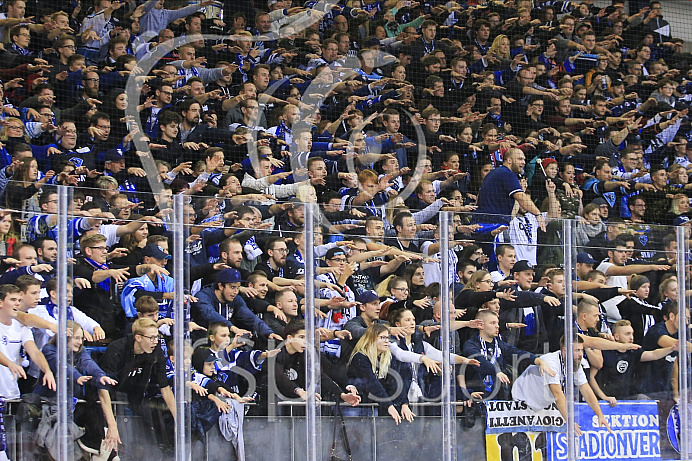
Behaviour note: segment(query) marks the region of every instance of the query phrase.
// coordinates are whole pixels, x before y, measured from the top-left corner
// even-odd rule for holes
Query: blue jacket
[[[68,365],[68,381],[73,384],[73,395],[76,397],[84,395],[83,387],[77,384],[77,379],[83,376],[92,376],[92,379],[87,382],[94,385],[99,389],[108,387],[103,385],[98,381],[107,374],[102,370],[84,349],[81,352],[73,354],[73,363]],[[58,360],[57,345],[49,343],[45,345],[42,351],[53,373],[57,376]],[[33,392],[44,397],[54,397],[56,392],[42,385],[42,374]]]
[[[192,305],[192,319],[206,327],[210,322],[223,322],[230,327],[235,326],[252,332],[253,334],[265,339],[274,332],[267,324],[256,316],[247,306],[244,300],[238,294],[231,303],[223,303],[215,296],[214,286],[208,286],[197,293],[198,302]]]
[[[373,373],[370,361],[364,354],[359,352],[354,355],[348,369],[348,383],[354,385],[358,389],[358,393],[362,396],[362,403],[369,403],[374,402],[368,397],[371,395],[375,396],[381,407],[384,411],[391,405],[399,405],[408,404],[408,399],[407,392],[402,391],[396,396],[394,395],[397,389],[397,381],[391,371],[398,367],[396,358],[392,358],[389,371],[390,371],[385,378],[380,379]]]
[[[496,347],[500,348],[494,365],[488,358],[482,349],[480,341],[480,335],[473,336],[464,344],[462,356],[480,361],[480,367],[470,366],[465,367],[466,387],[472,391],[486,392],[484,380],[489,377],[494,385],[498,385],[499,381],[495,382],[497,373],[504,370],[506,366],[511,365],[513,356],[530,359],[533,363],[537,357],[536,355],[519,349],[512,345],[505,342],[501,338],[496,338],[495,343]]]

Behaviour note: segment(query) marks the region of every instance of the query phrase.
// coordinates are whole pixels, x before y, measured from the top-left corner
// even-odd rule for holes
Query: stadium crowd
[[[344,416],[389,415],[397,424],[414,421],[413,404],[441,398],[440,318],[451,316],[456,395],[469,415],[483,399],[521,399],[537,410],[553,403],[566,416],[564,354],[565,270],[574,278],[575,385],[606,428],[597,400],[677,399],[677,241],[673,225],[689,228],[692,161],[692,57],[665,19],[665,3],[615,0],[601,9],[592,1],[519,0],[469,1],[356,0],[292,4],[292,0],[180,2],[160,0],[38,2],[34,0],[3,0],[0,25],[0,396],[9,404],[42,409],[42,417],[19,422],[38,435],[36,455],[55,460],[57,335],[66,335],[71,354],[69,379],[76,402],[71,432],[76,455],[98,460],[172,454],[175,416],[172,257],[185,258],[185,367],[190,369],[187,414],[198,451],[211,433],[228,441],[228,451],[210,455],[243,459],[243,416],[288,412],[278,400],[305,400],[305,315],[315,316],[321,345],[321,400],[341,402]],[[68,331],[58,331],[57,249],[59,241],[57,186],[72,186],[69,227]],[[185,254],[173,255],[173,196],[184,195]],[[578,255],[574,267],[563,267],[563,219],[573,220]],[[318,295],[312,307],[305,304],[305,255],[313,251]],[[120,435],[117,404],[134,416],[139,444]],[[440,234],[449,234],[449,287],[441,287]],[[316,203],[314,248],[306,248],[304,203]],[[439,211],[453,212],[450,229],[440,229]],[[453,305],[444,313],[440,290],[449,288]],[[6,459],[7,440],[0,436],[0,459]]]

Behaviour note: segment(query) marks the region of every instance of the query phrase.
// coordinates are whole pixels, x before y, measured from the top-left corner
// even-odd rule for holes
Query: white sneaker
[[[106,440],[102,440],[99,452],[95,454],[92,454],[91,461],[108,461],[112,451],[105,448]],[[104,436],[107,432],[107,429],[104,429]]]
[[[77,442],[79,447],[85,452],[91,454],[99,454],[99,451],[96,450],[92,448],[86,446],[81,440],[82,439],[78,439]]]

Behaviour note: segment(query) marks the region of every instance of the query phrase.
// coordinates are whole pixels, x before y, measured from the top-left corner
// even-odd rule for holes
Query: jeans
[[[342,413],[344,417],[363,417],[378,416],[378,407],[362,407],[358,406],[354,407],[342,405],[340,407]]]

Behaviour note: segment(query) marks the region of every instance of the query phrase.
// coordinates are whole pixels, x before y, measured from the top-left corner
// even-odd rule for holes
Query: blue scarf
[[[21,47],[20,47],[13,43],[12,45],[12,49],[21,55],[25,56],[29,55],[29,51]]]
[[[292,130],[286,126],[285,122],[282,119],[277,127],[276,133],[276,137],[281,140],[286,141],[286,135],[287,133],[292,134]]]
[[[494,338],[492,342],[493,345],[492,354],[489,354],[486,341],[479,335],[479,339],[481,348],[481,352],[484,358],[486,358],[492,365],[496,365],[498,358],[502,355],[498,340]],[[494,378],[492,374],[484,376],[483,381],[486,392],[492,392],[494,385]]]
[[[187,69],[181,69],[178,71],[178,75],[184,77],[183,79],[179,80],[174,84],[176,88],[180,88],[184,86],[185,85],[188,78],[187,75]],[[189,69],[193,76],[194,77],[199,77],[199,73],[195,66],[193,66]]]
[[[57,307],[52,301],[48,300],[45,306],[48,313],[52,318],[56,319],[54,312]],[[71,306],[67,306],[67,319],[70,320],[74,321],[74,318]]]
[[[90,259],[85,257],[84,260],[89,264],[96,269],[101,270],[108,270],[111,268],[106,264],[101,264],[94,261]],[[110,277],[96,284],[101,288],[106,291],[110,293],[111,281]]]

